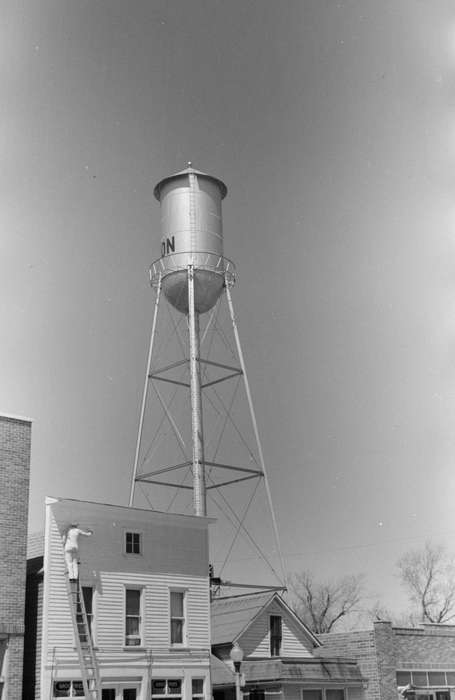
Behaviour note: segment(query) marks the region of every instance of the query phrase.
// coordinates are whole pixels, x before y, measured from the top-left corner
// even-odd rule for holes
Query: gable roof
[[[216,683],[229,686],[234,685],[236,676],[232,669],[224,662],[216,657],[215,655],[211,654],[210,657],[210,670],[212,678],[216,678]]]
[[[211,608],[211,619],[212,645],[232,644],[239,638],[260,614],[273,602],[277,602],[309,638],[315,647],[321,646],[319,640],[277,593],[270,592],[255,593],[212,600]]]
[[[27,541],[27,560],[35,558],[44,556],[44,531],[29,534]]]

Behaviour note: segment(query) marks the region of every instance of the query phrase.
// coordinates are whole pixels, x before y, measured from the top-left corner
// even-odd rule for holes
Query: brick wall
[[[379,678],[381,700],[397,700],[396,666],[394,640],[394,636],[391,622],[385,621],[377,621],[374,625],[376,652]]]
[[[27,576],[25,614],[24,661],[23,688],[23,700],[40,700],[40,670],[43,594],[43,557],[36,557],[27,561]]]
[[[413,629],[403,628],[394,628],[394,640],[396,667],[402,669],[442,669],[451,670],[455,669],[455,625],[425,625],[420,628]]]
[[[357,660],[359,666],[363,677],[368,678],[368,687],[365,693],[366,700],[381,700],[379,676],[376,654],[375,637],[373,630],[365,631],[322,634],[317,636],[324,646],[318,651],[318,655],[330,657],[345,657]]]
[[[8,689],[8,700],[20,700],[22,693],[22,680],[24,613],[26,565],[26,548],[29,484],[31,433],[31,425],[30,421],[0,415],[0,598],[0,632],[8,634],[8,668],[5,683]]]
[[[346,656],[357,659],[363,675],[370,680],[366,696],[368,700],[398,700],[396,670],[455,670],[455,625],[424,625],[414,628],[394,628],[390,622],[378,621],[374,623],[374,630],[363,632],[332,633],[318,636],[323,645],[322,652],[325,656]]]

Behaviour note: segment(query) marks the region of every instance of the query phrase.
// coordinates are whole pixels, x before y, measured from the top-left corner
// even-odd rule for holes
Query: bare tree
[[[452,557],[448,556],[444,547],[427,542],[421,550],[412,550],[403,555],[397,563],[402,584],[408,592],[410,600],[418,612],[418,617],[421,622],[430,622],[441,623],[451,621],[455,616],[455,569]]]
[[[389,621],[396,627],[415,627],[420,623],[416,618],[415,611],[407,611],[395,612],[377,600],[375,603],[364,611],[364,620],[368,623],[379,621]]]
[[[316,634],[330,632],[337,622],[355,610],[363,595],[363,575],[351,575],[327,582],[317,582],[310,571],[303,571],[292,576],[290,585],[292,602],[297,613],[309,628]]]

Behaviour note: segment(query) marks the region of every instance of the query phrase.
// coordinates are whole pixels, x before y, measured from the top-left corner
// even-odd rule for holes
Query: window
[[[317,689],[313,690],[302,690],[302,700],[322,700],[322,690],[320,689]]]
[[[414,671],[412,674],[412,678],[414,686],[415,685],[422,686],[426,686],[428,685],[428,681],[427,674],[425,671]]]
[[[272,615],[270,618],[270,652],[271,656],[280,656],[281,651],[282,635],[282,620],[281,616]]]
[[[345,694],[344,689],[340,688],[341,689],[326,689],[326,700],[344,700],[345,696]]]
[[[397,681],[397,686],[405,686],[409,684],[411,684],[411,673],[408,671],[400,671],[396,673]]]
[[[93,587],[82,586],[82,592],[83,598],[87,619],[90,635],[92,638],[92,632],[93,610]]]
[[[182,696],[182,679],[154,679],[152,682],[152,699],[154,700],[160,698],[167,700],[181,700]]]
[[[57,681],[59,682],[54,682],[53,695],[55,698],[62,697],[71,697],[71,688],[72,684],[71,681]]]
[[[455,685],[455,671],[433,670],[416,670],[412,671],[397,671],[396,676],[397,686],[401,687],[410,684],[420,687],[430,687],[453,686]],[[419,692],[419,700],[421,700],[421,695]]]
[[[265,693],[264,689],[256,688],[252,688],[250,691],[249,696],[249,700],[265,700]]]
[[[136,688],[124,688],[123,691],[123,700],[136,700],[136,697],[137,693]]]
[[[141,598],[142,591],[138,589],[125,589],[125,646],[140,646],[142,641]]]
[[[192,700],[203,700],[204,696],[204,678],[192,678]]]
[[[185,603],[185,591],[170,591],[170,638],[171,644],[183,644],[185,636],[185,617],[184,613]]]
[[[442,686],[455,685],[455,671],[428,671],[421,670],[417,671],[397,671],[397,686],[401,687],[409,684],[419,686],[417,687],[437,688]],[[424,700],[421,692],[418,692],[419,700]],[[436,698],[436,700],[444,700],[444,698]],[[429,696],[434,700],[433,695]],[[446,691],[440,691],[444,693]]]
[[[69,680],[67,681],[55,681],[53,687],[53,698],[70,697],[84,697],[84,693],[82,681]]]
[[[101,700],[136,700],[138,693],[138,687],[129,687],[125,684],[114,687],[108,688],[102,688],[102,696]]]
[[[443,672],[429,671],[428,674],[428,680],[429,686],[445,686],[446,682],[445,673]]]
[[[142,538],[140,532],[129,532],[131,531],[125,533],[125,552],[128,554],[142,554]]]

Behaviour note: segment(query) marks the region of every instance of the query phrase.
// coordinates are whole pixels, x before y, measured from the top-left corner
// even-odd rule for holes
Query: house
[[[11,700],[20,700],[22,693],[22,677],[24,634],[24,615],[26,572],[26,552],[31,436],[31,420],[5,415],[0,415],[0,530],[1,536],[0,555],[0,698]]]
[[[368,687],[365,700],[396,700],[400,697],[405,697],[409,700],[455,700],[455,625],[437,624],[424,624],[413,628],[393,626],[391,622],[379,620],[375,622],[372,630],[325,634],[319,636],[324,654],[345,654],[357,659],[362,674],[368,679]]]
[[[233,700],[235,693],[230,651],[236,641],[245,655],[240,669],[244,680],[243,694],[251,700],[340,700],[363,700],[365,681],[356,662],[345,658],[330,657],[320,658],[321,643],[276,592],[264,592],[216,599],[212,603],[211,623],[212,627],[212,652],[217,659],[212,665],[212,682],[215,700]]]
[[[80,665],[76,651],[76,640],[71,608],[71,594],[65,565],[62,538],[70,523],[79,523],[81,528],[94,530],[92,537],[81,537],[79,545],[79,574],[92,641],[100,674],[103,700],[207,700],[211,699],[210,676],[209,598],[208,518],[165,513],[149,510],[66,499],[47,498],[43,550],[30,549],[26,606],[26,640],[24,700],[83,696]]]

